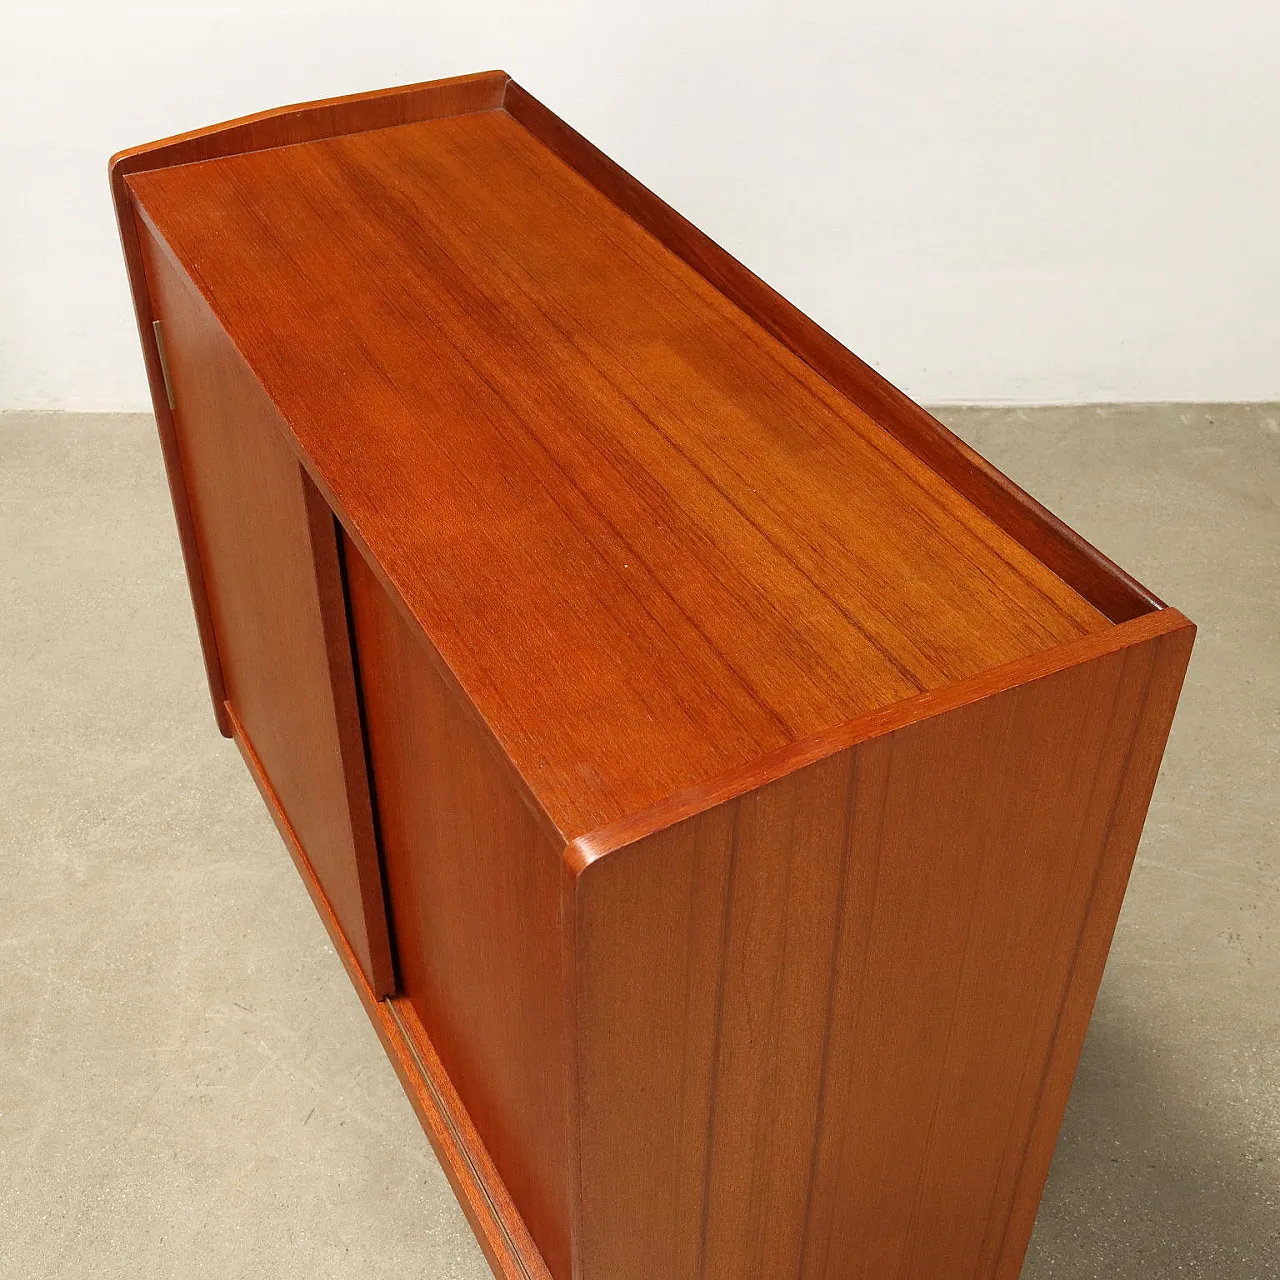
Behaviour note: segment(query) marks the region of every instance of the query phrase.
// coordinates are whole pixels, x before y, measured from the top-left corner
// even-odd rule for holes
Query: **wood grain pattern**
[[[1156,597],[953,434],[946,427],[809,318],[512,80],[505,88],[503,108],[610,199],[865,412],[995,521],[1004,530],[1113,621],[1123,622],[1163,606]]]
[[[456,114],[502,108],[617,205],[917,454],[1113,621],[1123,621],[1162,605],[1158,599],[848,350],[502,72],[494,71],[279,108],[121,152],[111,160],[111,182],[153,391],[158,400],[158,374],[138,261],[130,198],[123,180],[131,173]],[[167,457],[170,447],[164,414],[158,411]]]
[[[424,1029],[407,1001],[396,997],[381,999],[366,978],[360,962],[266,774],[264,766],[233,710],[225,709],[237,745],[340,958],[493,1271],[496,1280],[551,1280],[548,1270]]]
[[[581,869],[575,899],[580,1236],[583,1277],[796,1277],[802,1280],[1016,1276],[1060,1120],[1194,632],[1184,627],[883,735],[609,854]]]
[[[228,701],[247,730],[375,991],[391,991],[393,979],[354,691],[354,673],[347,644],[333,521],[318,519],[304,473],[283,440],[278,416],[205,305],[146,235],[142,247],[152,303],[165,331],[169,371],[179,406],[174,422]]]
[[[436,671],[422,638],[411,631],[357,551],[346,549],[348,587],[399,968],[401,997],[414,1009],[553,1274],[568,1280],[570,1248],[567,1052],[561,973],[561,847],[551,843],[521,797],[513,773],[481,739],[483,733]]]
[[[854,716],[1106,627],[1108,620],[885,431],[502,112],[488,111],[132,176],[145,216],[200,288],[282,413],[327,498],[424,630],[560,831],[570,838]]]

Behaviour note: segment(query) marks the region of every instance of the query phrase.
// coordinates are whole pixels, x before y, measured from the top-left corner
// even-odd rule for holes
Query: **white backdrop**
[[[113,150],[273,105],[500,66],[892,379],[922,401],[1018,402],[1280,398],[1280,7],[1257,0],[829,0],[711,3],[702,0],[364,3],[359,0],[113,0],[21,0],[0,19],[0,407],[135,409],[148,403],[107,193],[106,159]]]

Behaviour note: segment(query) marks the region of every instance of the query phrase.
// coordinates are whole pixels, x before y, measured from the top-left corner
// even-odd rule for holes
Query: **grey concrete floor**
[[[215,734],[152,425],[147,417],[0,414],[0,1121],[0,1277],[423,1277],[480,1280],[489,1273],[235,750]],[[1202,628],[1028,1259],[1025,1280],[1135,1280],[1169,1276],[1251,1280],[1280,1276],[1280,454],[1280,407],[1150,407],[942,411],[943,419]]]

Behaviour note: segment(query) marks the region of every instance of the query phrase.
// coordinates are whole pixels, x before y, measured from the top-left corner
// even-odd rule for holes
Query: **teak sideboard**
[[[218,726],[237,742],[493,1269],[504,1280],[1012,1280],[1020,1269],[1192,644],[1195,630],[503,74],[496,72],[281,109],[120,153],[110,175]]]

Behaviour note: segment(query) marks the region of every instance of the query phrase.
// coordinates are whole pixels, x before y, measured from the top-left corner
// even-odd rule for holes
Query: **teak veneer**
[[[1192,628],[501,73],[496,72],[274,111],[118,154],[110,175],[218,726],[236,740],[492,1265],[501,1280],[884,1280],[1014,1278],[1018,1275],[1193,640]]]

